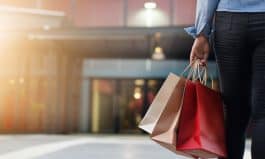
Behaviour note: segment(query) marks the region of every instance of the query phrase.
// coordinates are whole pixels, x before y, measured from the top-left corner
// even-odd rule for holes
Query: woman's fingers
[[[197,55],[198,54],[194,53],[195,54],[191,53],[190,60],[190,64],[193,64],[197,59],[199,61],[199,65],[201,66],[205,66],[207,63],[207,58],[209,57],[206,56],[202,58],[201,56],[197,56]]]
[[[196,38],[192,47],[192,49],[190,55],[190,64],[193,64],[195,60],[199,60],[200,67],[201,66],[205,66],[207,62],[208,57],[210,49],[209,50],[210,46],[209,48],[209,42],[207,38],[203,36],[200,36]]]

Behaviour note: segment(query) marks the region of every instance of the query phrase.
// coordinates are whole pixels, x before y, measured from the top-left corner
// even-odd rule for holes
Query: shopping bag
[[[180,116],[177,134],[177,143],[176,149],[190,155],[194,156],[198,158],[211,158],[224,157],[226,156],[224,123],[224,119],[223,106],[221,96],[219,93],[203,85],[199,82],[192,82],[187,79],[183,100],[182,110]]]
[[[190,156],[180,151],[176,151],[176,143],[177,137],[176,130],[177,128],[180,115],[183,98],[186,79],[182,77],[174,76],[176,75],[171,75],[177,82],[174,88],[169,96],[169,97],[165,104],[166,105],[163,110],[151,134],[151,139],[162,146],[171,151],[177,154],[191,157]]]
[[[180,151],[176,151],[176,130],[178,123],[178,119],[179,119],[184,91],[185,83],[186,79],[178,76],[172,73],[170,73],[157,94],[150,106],[147,112],[142,120],[139,125],[140,128],[149,133],[152,140],[169,150],[177,154],[185,156],[190,156]]]
[[[182,98],[184,86],[183,84],[184,79],[175,75],[176,74],[170,73],[158,92],[142,120],[141,121],[139,125],[139,128],[149,133],[150,134],[152,134],[156,125],[159,120],[159,118],[161,123],[164,119],[165,118],[161,119],[161,115],[165,116],[165,109],[167,110],[171,109],[169,110],[175,109],[174,112],[178,111],[181,98]],[[155,131],[156,136],[161,130],[162,125],[156,127],[156,133]]]

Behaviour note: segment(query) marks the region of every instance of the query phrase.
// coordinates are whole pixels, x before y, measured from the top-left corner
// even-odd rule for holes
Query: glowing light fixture
[[[136,87],[134,91],[134,95],[133,95],[135,99],[140,99],[142,97],[141,88],[137,87]]]
[[[152,59],[157,60],[164,60],[165,59],[165,55],[162,47],[158,46],[156,46],[152,55]]]
[[[141,97],[141,93],[139,92],[135,92],[134,95],[135,100],[136,99],[140,99]]]
[[[156,3],[152,1],[149,1],[144,3],[144,7],[147,9],[153,9],[157,8],[157,4]]]

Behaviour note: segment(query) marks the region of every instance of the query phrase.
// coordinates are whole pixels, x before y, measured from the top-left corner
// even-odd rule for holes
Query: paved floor
[[[3,136],[0,136],[0,159],[185,159],[182,157],[176,156],[176,155],[162,148],[158,145],[150,140],[147,136],[120,136],[102,135],[100,136],[86,135],[22,135],[7,135]],[[246,152],[245,159],[250,159],[249,154],[249,148],[250,143],[248,141]]]

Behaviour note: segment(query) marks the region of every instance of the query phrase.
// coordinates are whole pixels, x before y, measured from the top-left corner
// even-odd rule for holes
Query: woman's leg
[[[244,151],[245,143],[245,131],[247,127],[249,121],[251,109],[251,57],[248,48],[246,34],[247,36],[247,17],[241,14],[220,12],[216,16],[215,26],[214,45],[215,53],[219,74],[220,79],[221,91],[223,98],[225,107],[226,123],[227,146],[228,154],[228,159],[242,159]]]
[[[250,16],[250,36],[252,40],[255,50],[253,53],[253,69],[252,82],[253,80],[252,87],[252,102],[253,106],[252,119],[252,159],[265,159],[265,13],[263,14],[254,14]]]
[[[252,124],[252,158],[255,159],[264,159],[265,157],[265,43],[264,41],[263,46],[258,47],[254,54],[253,65],[253,105]]]

